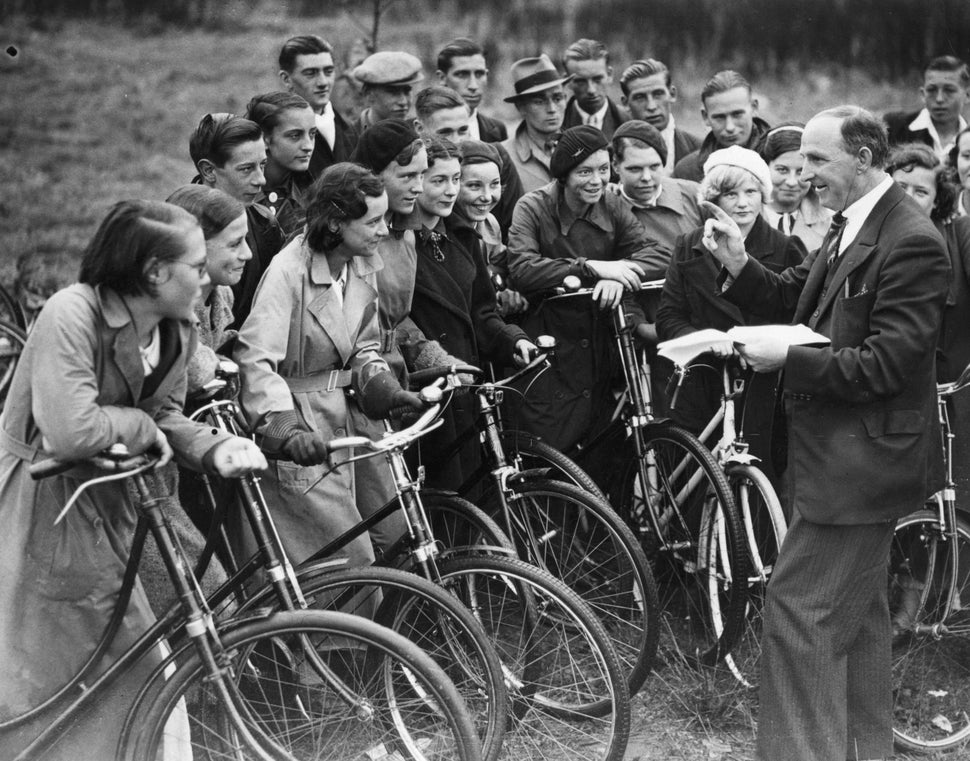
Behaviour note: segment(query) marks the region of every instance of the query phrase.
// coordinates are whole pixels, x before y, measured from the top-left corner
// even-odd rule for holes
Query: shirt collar
[[[598,111],[593,114],[589,114],[580,107],[578,101],[574,101],[574,106],[577,113],[581,119],[582,124],[586,124],[591,116],[596,117],[596,123],[602,126],[609,105],[609,101],[605,99],[602,107]]]
[[[839,254],[845,251],[859,233],[864,223],[883,196],[894,184],[891,177],[885,174],[883,180],[867,193],[845,209],[842,213],[846,220],[839,247]]]
[[[665,127],[660,133],[667,147],[667,158],[664,168],[668,175],[672,173],[676,161],[675,124],[674,116],[671,114]]]
[[[664,189],[663,185],[661,184],[651,203],[645,206],[636,201],[627,194],[621,182],[616,184],[619,189],[619,195],[623,198],[635,208],[640,209],[647,209],[654,208],[658,205]]]
[[[946,145],[942,145],[940,137],[929,113],[928,109],[923,108],[908,126],[909,131],[926,130],[930,135],[933,141],[933,149],[939,156],[944,157],[953,145],[953,140]],[[967,122],[962,115],[960,115],[958,133],[964,130],[967,126]]]
[[[469,135],[470,139],[477,140],[481,140],[480,132],[480,128],[478,120],[478,110],[476,109],[470,114],[469,125]]]

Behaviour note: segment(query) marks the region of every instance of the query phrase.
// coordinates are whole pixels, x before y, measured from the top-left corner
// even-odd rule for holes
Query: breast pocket
[[[847,347],[858,347],[870,335],[870,319],[876,296],[875,292],[868,292],[863,294],[839,299],[835,302],[833,316],[831,334],[832,348],[836,350]]]

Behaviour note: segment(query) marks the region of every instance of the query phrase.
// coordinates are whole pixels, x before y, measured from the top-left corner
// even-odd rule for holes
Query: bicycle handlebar
[[[481,369],[474,366],[456,363],[451,365],[441,365],[415,371],[408,374],[408,383],[411,388],[422,388],[440,379],[448,377],[449,375],[466,374],[477,376],[484,375]]]
[[[572,276],[568,276],[563,280],[563,285],[551,289],[552,296],[547,297],[551,299],[580,295],[590,295],[594,292],[594,287],[584,287],[580,285],[579,278]],[[659,280],[641,281],[639,291],[657,290],[662,289],[666,279],[657,279]]]

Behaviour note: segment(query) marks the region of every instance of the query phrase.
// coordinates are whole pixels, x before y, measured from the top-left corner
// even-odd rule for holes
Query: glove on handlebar
[[[400,407],[408,407],[418,410],[424,409],[425,405],[417,393],[404,390],[393,375],[388,372],[382,372],[374,375],[361,387],[358,399],[361,410],[369,417],[375,419],[386,418],[391,410]]]

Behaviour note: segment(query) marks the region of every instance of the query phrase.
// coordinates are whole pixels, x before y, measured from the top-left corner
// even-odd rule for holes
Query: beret
[[[550,163],[550,174],[557,179],[564,179],[570,171],[598,150],[609,148],[609,142],[603,132],[596,128],[589,125],[579,125],[566,130],[561,136],[553,152]]]
[[[613,133],[613,144],[615,149],[617,139],[624,137],[636,139],[655,149],[663,163],[666,164],[668,153],[667,145],[661,133],[652,125],[642,120],[630,120],[620,125]]]
[[[719,166],[730,166],[748,170],[760,183],[764,198],[771,198],[772,184],[770,170],[762,157],[757,152],[735,145],[726,148],[713,151],[704,163],[703,170],[705,177],[715,168]]]
[[[373,170],[374,174],[379,174],[406,148],[418,139],[418,135],[412,126],[403,120],[397,119],[386,119],[377,122],[363,131],[349,160]]]
[[[494,145],[480,141],[474,140],[466,140],[458,145],[462,164],[469,163],[481,163],[490,162],[495,163],[501,170],[503,163],[501,156],[498,150]]]
[[[352,75],[361,83],[370,85],[393,86],[413,85],[423,79],[422,65],[420,60],[413,55],[402,51],[380,51],[369,56],[353,70]]]

